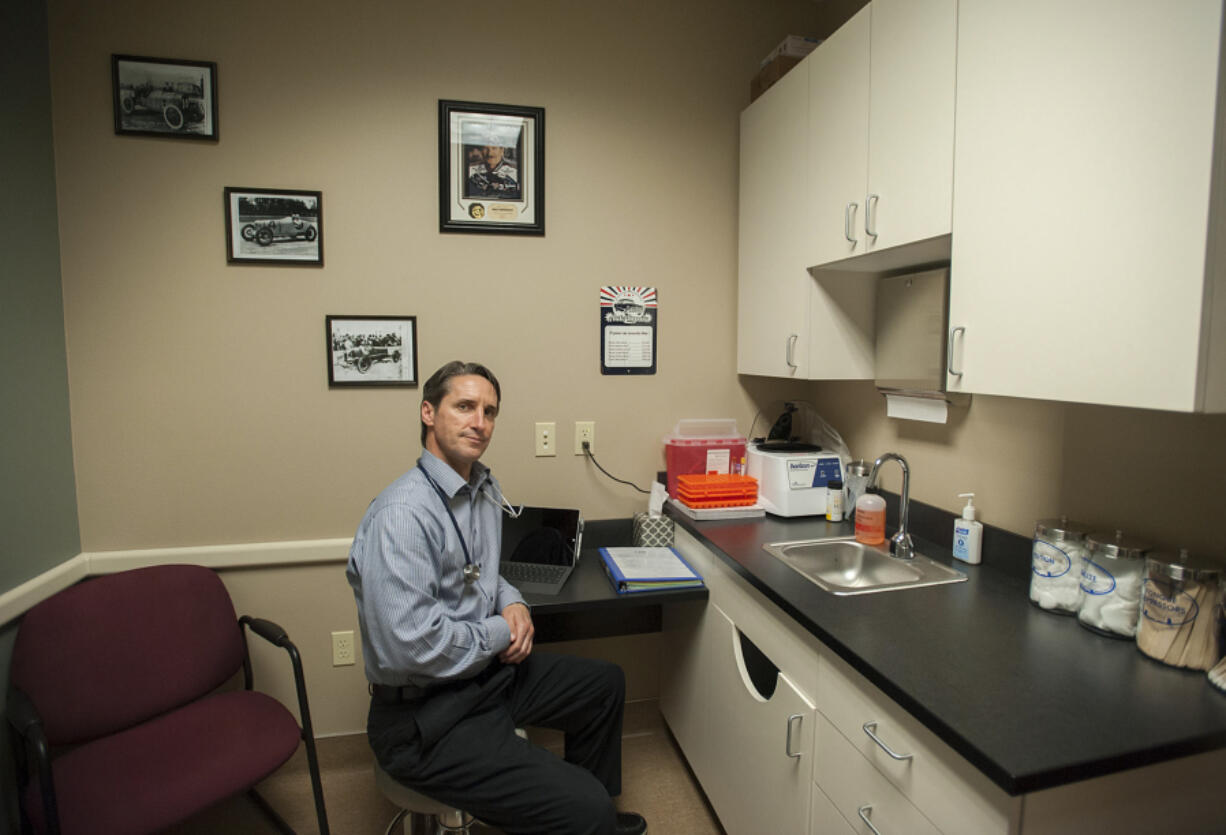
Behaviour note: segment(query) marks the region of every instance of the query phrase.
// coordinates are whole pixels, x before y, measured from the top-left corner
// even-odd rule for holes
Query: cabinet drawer
[[[983,835],[1009,832],[1010,820],[1017,803],[873,685],[828,651],[824,655],[817,691],[818,707],[834,728],[892,785],[908,798],[947,835]],[[907,759],[895,759],[886,752],[885,746]],[[869,730],[879,738],[880,744],[870,737]]]
[[[812,808],[809,832],[813,835],[855,835],[856,831],[842,816],[833,802],[825,793],[819,785],[814,785],[812,793]]]
[[[882,835],[940,835],[940,831],[897,789],[844,739],[824,717],[818,716],[816,746],[820,754],[815,770],[816,791],[823,791],[842,816],[857,833],[872,833],[861,817],[865,816]]]

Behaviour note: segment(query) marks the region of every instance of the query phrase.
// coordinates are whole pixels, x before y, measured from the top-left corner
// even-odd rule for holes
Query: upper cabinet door
[[[951,233],[957,30],[957,0],[873,0],[871,7],[867,189],[864,197],[867,250],[879,250]]]
[[[812,280],[807,272],[803,249],[807,240],[807,204],[797,179],[804,170],[808,124],[807,117],[808,75],[803,62],[791,70],[741,114],[738,282],[738,373],[782,377],[807,378],[810,349],[809,298]]]
[[[961,0],[959,7],[956,128],[950,325],[957,329],[949,390],[1171,410],[1221,409],[1224,350],[1222,309],[1214,317],[1212,307],[1226,289],[1214,243],[1221,235],[1222,191],[1215,179],[1215,139],[1222,16],[1221,1],[1088,0],[1076,3]]]
[[[870,20],[874,3],[864,8],[820,45],[806,60],[809,66],[809,96],[808,123],[810,148],[797,164],[797,180],[807,187],[808,204],[812,207],[808,266],[863,254],[867,243],[864,229],[866,188],[868,171],[869,65]]]

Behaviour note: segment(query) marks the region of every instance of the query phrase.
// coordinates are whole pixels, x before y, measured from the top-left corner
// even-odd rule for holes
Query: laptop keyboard
[[[512,583],[519,582],[554,583],[562,580],[570,566],[560,566],[505,562],[500,564],[500,574]]]

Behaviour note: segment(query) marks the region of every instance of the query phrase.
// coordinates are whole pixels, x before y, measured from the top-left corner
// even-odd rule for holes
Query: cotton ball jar
[[[1101,634],[1128,639],[1136,637],[1145,571],[1145,555],[1152,548],[1149,544],[1125,537],[1122,531],[1111,533],[1096,533],[1086,536],[1086,554],[1081,573],[1081,600],[1077,615],[1079,623]]]
[[[1036,521],[1032,552],[1032,573],[1029,596],[1033,604],[1047,611],[1070,615],[1077,613],[1081,600],[1081,571],[1086,552],[1084,543],[1087,527],[1064,517]]]

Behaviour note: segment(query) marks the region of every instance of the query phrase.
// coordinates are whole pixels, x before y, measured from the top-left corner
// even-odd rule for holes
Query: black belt
[[[373,698],[381,704],[395,704],[420,702],[438,693],[458,690],[464,687],[474,684],[481,686],[491,679],[504,665],[496,661],[489,665],[471,679],[452,680],[439,683],[430,687],[423,687],[411,684],[400,686],[393,686],[370,683],[369,690]]]
[[[430,690],[415,685],[391,686],[371,683],[368,688],[373,698],[381,704],[395,704],[417,702],[425,698]]]

